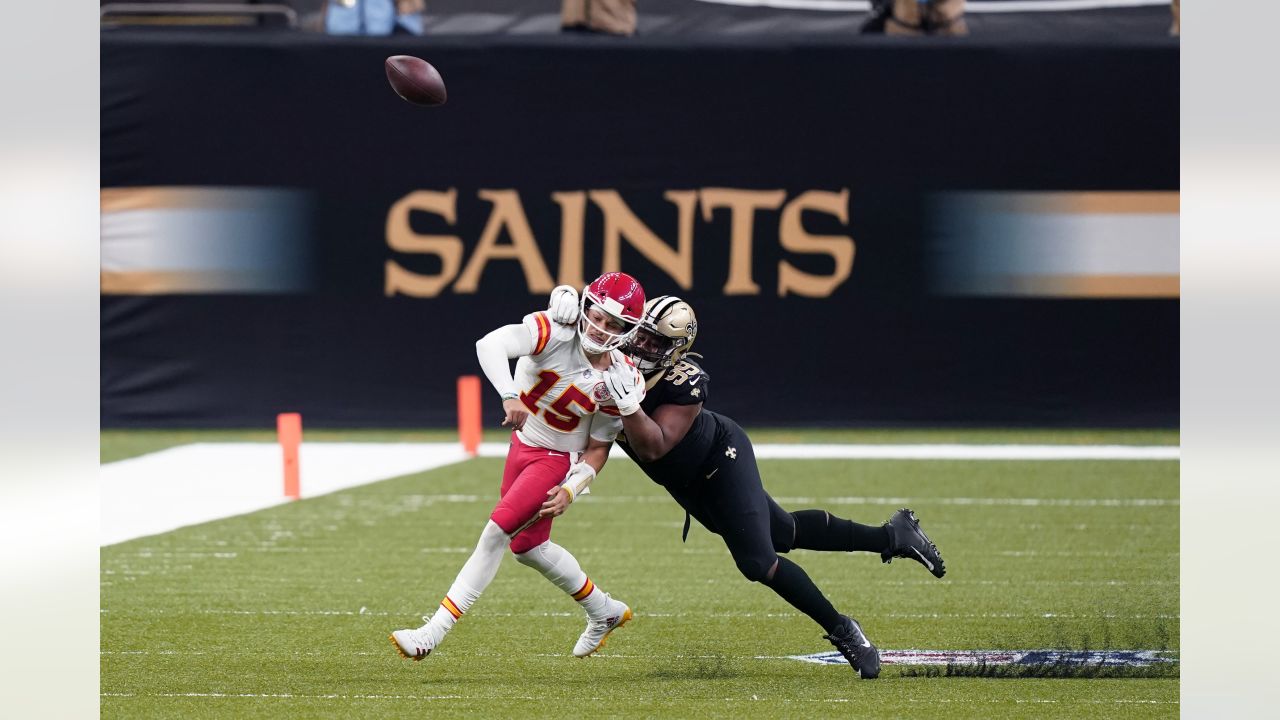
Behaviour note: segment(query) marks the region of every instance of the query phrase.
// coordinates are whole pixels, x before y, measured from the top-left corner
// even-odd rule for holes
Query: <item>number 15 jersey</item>
[[[589,437],[605,443],[611,443],[622,429],[621,417],[603,382],[603,371],[594,368],[587,358],[574,327],[552,322],[546,312],[535,312],[524,317],[523,324],[534,340],[533,352],[517,361],[513,379],[520,393],[519,398],[531,414],[516,436],[525,444],[570,453],[579,453],[585,450]],[[613,363],[626,363],[626,357],[615,349],[610,355]]]

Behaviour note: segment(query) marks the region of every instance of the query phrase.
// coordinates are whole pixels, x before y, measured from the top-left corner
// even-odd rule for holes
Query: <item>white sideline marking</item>
[[[100,544],[104,546],[201,523],[251,512],[288,502],[283,495],[283,463],[281,447],[273,443],[196,443],[103,465],[100,469],[101,507]],[[457,443],[303,443],[299,451],[302,497],[312,497],[384,479],[436,468],[465,460],[467,456]]]
[[[195,443],[100,466],[101,516],[100,545],[109,545],[284,504],[281,449],[274,443]],[[1179,446],[996,445],[946,445],[765,444],[755,446],[757,458],[771,459],[1036,460],[1179,460]],[[307,498],[394,477],[438,468],[469,459],[457,443],[303,443],[300,448],[301,492]],[[1138,499],[943,498],[936,504],[1107,506],[1120,507],[1178,505],[1178,500]],[[838,504],[905,505],[906,498],[829,498]],[[507,443],[482,443],[480,457],[506,457]],[[610,458],[629,460],[622,450],[614,446]]]
[[[755,446],[756,456],[763,459],[898,459],[921,460],[1176,460],[1180,458],[1180,448],[1176,446],[1074,445],[917,444],[897,445],[816,444],[811,445],[766,444]]]
[[[1180,460],[1180,446],[1087,445],[953,444],[909,444],[887,445],[861,444],[753,444],[757,459],[885,459],[908,460]],[[482,443],[479,449],[480,457],[506,457],[508,450],[507,443]],[[615,445],[610,452],[610,459],[627,459],[625,452]]]
[[[194,698],[254,698],[287,699],[402,700],[443,700],[466,699],[491,699],[536,700],[537,698],[526,696],[513,696],[498,698],[492,698],[479,696],[439,695],[432,696],[422,695],[322,694],[286,693],[151,693],[120,693],[102,692],[101,697],[133,698],[138,697]]]
[[[1156,507],[1179,506],[1181,500],[1173,498],[982,498],[960,497],[956,498],[910,497],[803,496],[774,496],[776,501],[785,505],[808,504],[872,505],[885,506],[940,505],[1099,507]],[[667,504],[673,501],[666,495],[615,495],[602,493],[591,494],[586,501],[599,504]],[[427,503],[493,503],[497,496],[453,494],[420,494],[412,497]],[[664,523],[676,528],[681,526],[679,522]],[[461,552],[471,552],[473,548],[461,548]],[[687,548],[682,552],[695,552]]]

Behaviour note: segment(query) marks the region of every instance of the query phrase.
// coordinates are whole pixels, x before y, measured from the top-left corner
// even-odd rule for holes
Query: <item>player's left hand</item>
[[[518,398],[509,398],[503,402],[504,419],[501,424],[503,426],[509,426],[514,430],[521,430],[529,416],[529,411]]]
[[[557,486],[550,489],[547,494],[547,499],[542,505],[537,516],[540,518],[549,516],[554,517],[562,515],[567,509],[570,503],[570,498],[569,491],[562,486]]]
[[[554,322],[567,325],[575,324],[578,320],[580,306],[578,293],[573,287],[566,285],[560,285],[553,289],[550,295],[548,310],[550,317]]]

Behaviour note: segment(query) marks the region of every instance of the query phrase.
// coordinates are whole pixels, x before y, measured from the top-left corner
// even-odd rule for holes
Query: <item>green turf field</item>
[[[101,551],[101,684],[103,717],[498,717],[576,715],[595,717],[1172,717],[1178,714],[1177,669],[1166,677],[1113,679],[1007,679],[905,676],[903,667],[886,665],[880,680],[860,682],[848,666],[820,666],[780,657],[831,650],[818,628],[763,587],[743,581],[719,540],[695,524],[685,545],[679,540],[682,511],[628,462],[615,462],[557,525],[554,538],[574,553],[597,584],[632,605],[638,615],[596,656],[580,661],[569,654],[584,622],[578,606],[534,572],[508,558],[488,591],[437,651],[420,664],[400,659],[387,640],[389,630],[418,625],[435,607],[468,554],[496,497],[501,460],[477,460],[105,548]],[[881,523],[907,497],[946,559],[949,573],[940,581],[909,560],[883,565],[876,556],[798,551],[792,553],[839,609],[858,618],[881,649],[1179,648],[1179,514],[1177,462],[761,461],[767,489],[789,510],[818,507],[867,523]],[[191,440],[103,433],[103,458],[115,458]],[[1137,443],[1177,443],[1176,433],[1137,434]],[[881,433],[874,442],[921,442],[912,434]],[[1136,441],[1122,433],[1097,442]]]

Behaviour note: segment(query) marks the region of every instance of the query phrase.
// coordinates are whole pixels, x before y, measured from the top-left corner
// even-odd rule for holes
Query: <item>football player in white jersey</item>
[[[612,443],[622,427],[619,411],[604,386],[604,373],[617,363],[639,376],[629,359],[617,349],[635,336],[645,303],[644,290],[632,276],[616,272],[603,274],[582,290],[581,301],[568,285],[554,291],[548,311],[527,314],[522,323],[497,328],[475,344],[482,369],[503,400],[504,420],[513,430],[499,500],[481,534],[479,542],[435,612],[421,628],[393,631],[391,641],[401,655],[419,661],[427,656],[474,603],[494,577],[507,546],[519,562],[537,570],[582,606],[589,620],[572,653],[586,658],[601,647],[609,633],[632,618],[631,608],[596,587],[571,553],[550,540],[552,520],[584,492],[606,461]],[[513,377],[509,360],[519,357]]]

